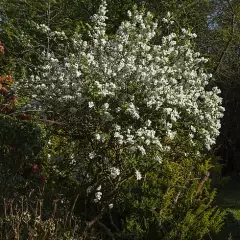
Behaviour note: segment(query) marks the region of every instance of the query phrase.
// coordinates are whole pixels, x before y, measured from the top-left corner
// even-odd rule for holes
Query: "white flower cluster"
[[[137,170],[135,172],[136,178],[138,181],[142,179],[142,177],[141,173]]]
[[[96,203],[100,202],[100,201],[102,197],[102,192],[100,192],[101,188],[101,184],[97,189],[97,193],[96,191],[94,201]]]
[[[43,24],[37,24],[35,25],[37,29],[41,30],[42,32],[47,33],[51,30],[50,29],[47,25]]]
[[[96,141],[104,141],[98,132],[110,134],[116,143],[128,147],[133,152],[138,151],[143,155],[147,153],[149,147],[154,145],[160,152],[170,148],[164,145],[163,138],[173,140],[178,133],[178,123],[189,123],[186,135],[193,144],[200,139],[208,149],[214,144],[220,128],[220,119],[223,115],[224,110],[221,106],[221,99],[218,95],[220,92],[218,88],[213,88],[210,92],[205,89],[212,76],[204,72],[202,66],[207,60],[191,49],[190,39],[196,36],[183,28],[181,37],[173,33],[162,38],[161,44],[155,46],[152,41],[157,32],[158,23],[153,21],[153,16],[149,13],[145,14],[137,10],[128,11],[129,21],[122,22],[114,37],[106,35],[106,1],[103,1],[97,14],[92,17],[92,25],[89,31],[90,40],[86,41],[77,33],[69,43],[75,49],[74,53],[65,56],[64,60],[58,59],[52,54],[45,54],[45,64],[40,70],[39,75],[31,77],[29,84],[44,108],[57,112],[56,106],[64,107],[70,116],[81,111],[81,115],[85,114],[94,116],[98,115],[102,120],[94,136]],[[74,104],[74,111],[69,109],[69,104]],[[168,23],[167,19],[163,21]]]
[[[113,179],[118,178],[116,177],[120,175],[120,170],[119,169],[115,167],[111,167],[110,170],[110,174]]]

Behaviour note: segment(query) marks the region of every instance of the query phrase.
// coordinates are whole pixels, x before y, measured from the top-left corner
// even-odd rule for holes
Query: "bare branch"
[[[228,0],[227,1],[229,6],[231,10],[232,17],[231,26],[230,38],[227,43],[220,57],[220,59],[218,63],[218,64],[215,69],[214,74],[218,73],[219,70],[226,53],[227,53],[227,52],[232,41],[234,36],[235,30],[235,22],[236,16],[232,5],[230,1]]]
[[[115,239],[110,229],[106,227],[107,226],[102,223],[103,222],[97,221],[98,225],[105,230],[105,231],[109,237],[113,240],[115,240]]]

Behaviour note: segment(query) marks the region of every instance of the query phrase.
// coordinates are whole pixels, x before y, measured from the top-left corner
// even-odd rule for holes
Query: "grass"
[[[235,179],[230,178],[226,181],[221,186],[217,186],[218,192],[216,199],[218,206],[219,206],[224,209],[228,212],[228,214],[226,218],[225,225],[221,231],[220,233],[215,236],[211,236],[213,240],[240,240],[240,179],[234,178]]]

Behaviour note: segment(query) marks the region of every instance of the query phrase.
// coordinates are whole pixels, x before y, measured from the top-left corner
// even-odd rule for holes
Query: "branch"
[[[229,0],[227,0],[229,6],[231,10],[232,15],[231,28],[231,32],[230,34],[231,36],[224,49],[220,57],[219,63],[218,64],[214,72],[215,75],[218,72],[224,58],[233,39],[235,31],[235,20],[236,16],[233,8]]]
[[[107,207],[106,207],[104,208],[103,208],[99,214],[94,218],[90,221],[88,222],[87,223],[85,229],[83,233],[83,239],[86,239],[87,235],[88,228],[89,230],[95,223],[99,221],[99,220],[104,214],[107,210]]]
[[[196,193],[196,196],[201,190],[203,185],[208,179],[210,175],[210,174],[208,171],[204,177],[203,177],[198,186]]]
[[[179,197],[181,193],[181,191],[179,191],[174,199],[174,201],[175,205],[178,201]]]
[[[115,240],[114,236],[109,228],[105,227],[107,226],[102,223],[103,222],[97,221],[98,225],[104,229],[109,237],[113,240]]]
[[[118,227],[114,224],[111,213],[111,211],[109,208],[109,216],[111,225],[115,228],[116,231],[119,231]]]

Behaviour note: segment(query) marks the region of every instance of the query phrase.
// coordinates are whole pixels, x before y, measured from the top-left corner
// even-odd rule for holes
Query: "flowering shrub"
[[[120,238],[133,239],[146,237],[150,227],[167,239],[200,239],[210,231],[218,231],[222,223],[222,213],[211,205],[215,193],[209,190],[208,172],[212,167],[204,153],[210,149],[219,133],[220,122],[223,112],[218,87],[207,91],[207,86],[212,75],[205,72],[203,67],[206,60],[191,48],[191,40],[196,35],[182,28],[181,36],[174,33],[161,37],[161,45],[154,44],[154,37],[158,36],[158,24],[150,13],[146,13],[136,8],[128,12],[129,20],[122,23],[114,36],[109,36],[106,32],[106,2],[103,1],[97,14],[92,17],[92,22],[86,39],[78,34],[69,40],[64,33],[49,33],[54,36],[66,39],[66,46],[59,45],[59,51],[65,46],[68,50],[65,55],[58,57],[48,49],[42,56],[43,65],[27,80],[18,83],[19,93],[24,85],[29,89],[29,96],[40,103],[40,108],[49,122],[54,123],[49,129],[52,135],[45,150],[46,171],[50,171],[48,182],[57,180],[57,184],[48,186],[69,196],[79,196],[75,214],[79,215],[85,226],[82,231],[83,239],[90,235],[93,239],[97,234],[88,230],[96,226],[95,231],[100,227],[109,236],[113,238],[113,233]],[[162,20],[162,24],[173,24],[170,13]],[[51,30],[40,25],[48,34]],[[199,229],[192,230],[198,222]],[[201,217],[206,221],[200,221]],[[117,224],[113,223],[113,217]]]
[[[122,23],[115,36],[110,38],[106,33],[106,4],[104,1],[98,13],[92,17],[93,26],[90,27],[89,34],[90,40],[84,41],[81,35],[77,35],[67,43],[74,49],[63,60],[57,58],[51,53],[44,54],[44,66],[41,67],[38,75],[33,75],[28,83],[34,95],[41,103],[45,110],[53,111],[59,120],[74,122],[78,122],[79,126],[84,123],[84,129],[90,137],[100,144],[106,144],[109,140],[133,153],[139,153],[143,155],[154,147],[156,152],[164,152],[170,150],[165,139],[172,140],[183,130],[186,137],[194,144],[202,142],[208,150],[215,142],[215,138],[219,134],[220,122],[222,115],[221,98],[217,95],[221,91],[215,87],[209,92],[205,88],[212,75],[204,72],[202,64],[208,61],[192,50],[190,38],[196,37],[183,28],[181,37],[173,33],[163,37],[161,45],[154,45],[151,40],[156,36],[158,24],[154,22],[151,13],[144,14],[136,9],[128,13],[130,20]],[[97,122],[101,122],[95,126],[91,126]]]

